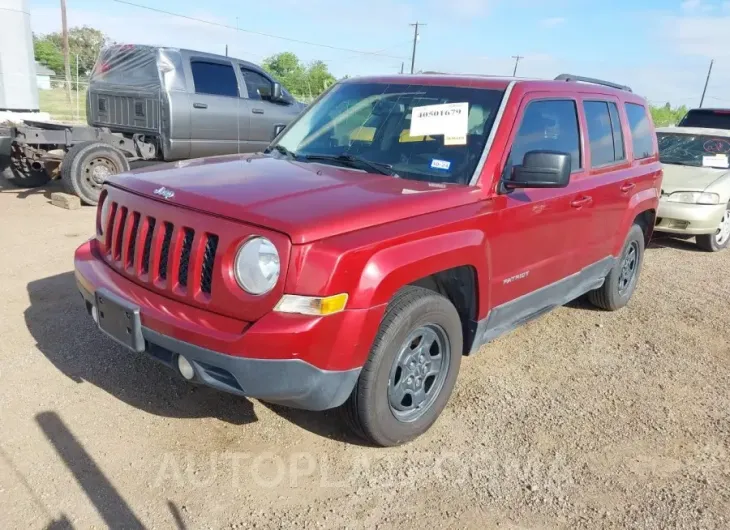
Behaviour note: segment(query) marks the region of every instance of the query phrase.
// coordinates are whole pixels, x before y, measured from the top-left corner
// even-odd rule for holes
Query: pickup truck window
[[[591,163],[593,167],[605,166],[625,159],[620,121],[615,103],[603,101],[585,101],[583,105],[588,127],[588,136],[591,154]]]
[[[538,100],[530,102],[525,111],[517,135],[514,140],[508,162],[505,170],[508,175],[513,166],[521,165],[527,152],[535,150],[549,150],[567,153],[571,155],[572,170],[575,171],[583,167],[580,153],[579,130],[576,103],[572,100],[550,100]]]
[[[347,166],[331,158],[344,155],[357,157],[382,166],[387,166],[401,178],[448,184],[469,184],[480,159],[504,94],[502,90],[445,86],[346,82],[337,86],[304,113],[289,131],[281,137],[278,144],[299,159],[305,161],[310,157],[326,156],[331,160],[316,162]],[[430,132],[411,135],[413,113],[419,113],[417,126]]]
[[[248,95],[248,99],[259,100],[270,98],[271,94],[271,81],[261,74],[252,70],[241,67],[241,72],[247,88]]]
[[[198,60],[192,60],[191,66],[196,93],[203,94],[238,97],[238,90],[236,76],[232,65]]]
[[[641,105],[630,103],[625,105],[630,127],[633,145],[634,159],[639,159],[651,157],[655,154],[652,127],[645,107]]]

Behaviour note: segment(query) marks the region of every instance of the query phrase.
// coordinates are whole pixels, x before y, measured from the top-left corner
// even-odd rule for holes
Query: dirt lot
[[[466,359],[450,405],[432,431],[408,447],[386,450],[364,447],[346,433],[333,415],[292,411],[191,386],[148,359],[132,355],[99,334],[84,310],[72,276],[72,251],[92,233],[94,210],[66,211],[51,206],[43,192],[26,194],[5,188],[0,192],[0,338],[0,528],[83,528],[112,526],[129,528],[422,527],[443,520],[443,526],[462,528],[730,527],[730,256],[696,252],[689,244],[661,238],[649,248],[638,292],[628,308],[609,315],[577,301],[483,348],[478,356]]]

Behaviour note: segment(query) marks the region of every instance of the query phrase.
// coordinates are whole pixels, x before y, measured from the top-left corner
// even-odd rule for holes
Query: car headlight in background
[[[671,194],[670,194],[667,200],[671,202],[694,204],[707,205],[716,205],[720,203],[720,197],[717,193],[695,192],[676,192]]]
[[[112,201],[105,196],[101,205],[98,220],[98,231],[99,235],[104,235],[105,228],[107,227],[110,213],[111,205]]]
[[[280,263],[278,251],[273,243],[265,237],[256,236],[246,241],[238,250],[234,264],[234,274],[240,287],[250,294],[259,295],[269,292],[277,283],[280,272]]]

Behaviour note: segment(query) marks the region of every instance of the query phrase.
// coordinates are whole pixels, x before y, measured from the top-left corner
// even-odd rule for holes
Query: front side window
[[[259,73],[249,69],[241,68],[241,72],[243,76],[247,89],[248,95],[248,99],[259,100],[271,98],[271,92],[272,84],[266,77]]]
[[[336,86],[314,105],[310,107],[279,141],[278,146],[285,148],[300,160],[327,157],[326,163],[341,165],[335,158],[354,157],[387,168],[402,178],[447,184],[469,184],[482,155],[504,93],[502,90],[424,85],[347,82]]]
[[[649,158],[655,155],[652,131],[652,124],[645,107],[641,105],[630,103],[626,103],[626,110],[631,131],[632,142],[635,159]]]
[[[729,165],[730,147],[730,136],[720,136],[657,132],[660,161],[664,164],[682,165],[698,167],[713,167],[727,170]]]
[[[227,64],[195,60],[191,62],[191,67],[196,93],[202,94],[238,97],[238,87],[235,72],[231,64]]]
[[[591,154],[592,167],[597,167],[614,163],[625,159],[623,140],[620,121],[615,103],[602,101],[586,101],[583,105],[588,128],[588,136]]]
[[[522,165],[525,154],[531,151],[543,150],[560,152],[570,154],[572,170],[576,171],[582,167],[581,162],[578,121],[576,105],[573,100],[537,100],[529,103],[524,113],[517,135],[514,140],[506,170],[508,175],[512,167]]]

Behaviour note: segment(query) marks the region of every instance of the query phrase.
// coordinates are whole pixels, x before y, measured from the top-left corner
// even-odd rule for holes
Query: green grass
[[[76,103],[77,91],[71,90],[71,102],[69,102],[67,94],[65,90],[56,88],[51,90],[39,90],[39,103],[41,112],[48,112],[53,120],[65,122],[78,123],[86,123],[86,90],[82,89],[78,94],[78,117]]]

